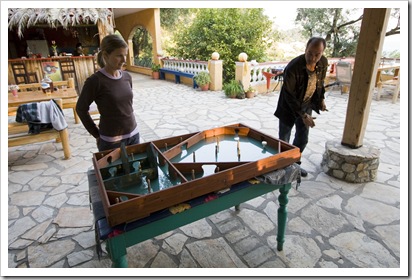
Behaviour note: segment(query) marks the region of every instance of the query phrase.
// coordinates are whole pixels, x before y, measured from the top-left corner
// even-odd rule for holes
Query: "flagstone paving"
[[[341,95],[339,91],[327,92],[326,103],[330,111],[317,116],[316,125],[310,132],[310,142],[303,154],[302,166],[310,173],[296,190],[295,183],[289,195],[288,221],[283,252],[276,251],[277,207],[277,192],[267,194],[242,204],[239,211],[229,209],[126,249],[129,267],[140,268],[379,268],[399,268],[401,261],[401,242],[400,211],[401,207],[400,160],[400,102],[392,105],[390,97],[373,102],[363,143],[379,148],[381,152],[377,178],[374,182],[354,184],[338,180],[323,173],[321,163],[326,141],[331,140],[340,141],[343,131],[348,95]],[[94,139],[89,135],[81,124],[75,124],[71,110],[64,110],[68,120],[72,157],[64,161],[61,145],[52,141],[8,149],[8,268],[106,268],[112,266],[106,251],[100,261],[96,254],[93,216],[89,206],[87,171],[92,168],[92,153],[97,152]],[[155,81],[146,76],[132,73],[135,93],[134,104],[142,142],[188,133],[239,122],[277,137],[278,122],[273,115],[279,92],[259,95],[252,99],[227,99],[222,91],[214,92],[202,92],[187,86],[165,81]]]

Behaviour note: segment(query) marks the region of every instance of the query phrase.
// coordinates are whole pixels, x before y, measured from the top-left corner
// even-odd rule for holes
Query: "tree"
[[[357,41],[360,29],[360,23],[362,19],[362,15],[353,19],[349,19],[349,14],[350,14],[357,9],[348,10],[345,12],[340,8],[330,8],[308,9],[298,8],[297,11],[296,22],[301,24],[304,30],[303,34],[309,37],[316,36],[324,37],[329,47],[325,51],[326,55],[334,57],[351,56],[355,55],[356,51]]]
[[[225,83],[234,78],[235,74],[235,62],[242,51],[248,54],[248,60],[266,61],[266,52],[278,35],[271,28],[272,24],[268,17],[263,14],[263,9],[246,9],[224,8],[222,9],[198,9],[192,23],[188,25],[181,25],[177,27],[173,37],[174,44],[174,48],[167,48],[167,52],[172,56],[180,57],[191,59],[209,60],[212,52],[218,52],[223,62],[223,78]]]
[[[152,63],[152,39],[148,31],[143,27],[140,27],[140,26],[135,28],[134,34],[132,40],[133,44],[134,64],[135,65],[137,65],[145,67],[151,67]]]
[[[327,56],[337,57],[350,56],[354,56],[356,53],[357,43],[360,31],[360,25],[363,18],[363,14],[355,17],[351,16],[353,14],[359,14],[356,9],[350,9],[344,10],[340,8],[324,8],[314,9],[298,8],[295,22],[300,23],[304,30],[304,35],[309,37],[318,36],[325,38],[328,44],[328,47],[325,52]],[[397,25],[386,33],[386,36],[397,34],[400,34],[400,14],[399,9],[393,9],[391,16],[398,19]]]
[[[390,30],[386,32],[385,36],[389,36],[393,35],[400,34],[400,10],[398,7],[397,9],[393,9],[391,12],[391,17],[396,18],[397,20],[397,22],[395,26],[390,29]]]
[[[160,20],[162,28],[166,30],[170,30],[175,28],[176,24],[180,24],[178,23],[183,20],[184,21],[189,17],[192,12],[197,10],[198,9],[178,8],[161,8],[160,11]]]

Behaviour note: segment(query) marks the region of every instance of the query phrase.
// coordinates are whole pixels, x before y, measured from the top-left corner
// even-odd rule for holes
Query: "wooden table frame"
[[[90,199],[95,219],[96,241],[99,245],[101,240],[105,240],[107,250],[112,261],[112,267],[128,267],[127,256],[127,248],[134,245],[162,234],[232,207],[239,211],[239,204],[273,191],[279,190],[280,194],[278,198],[279,204],[278,213],[277,250],[282,252],[285,239],[287,216],[288,193],[291,188],[291,183],[280,185],[275,185],[262,183],[254,184],[247,181],[236,184],[232,186],[231,190],[216,197],[212,200],[198,204],[182,212],[175,214],[164,214],[170,210],[166,209],[158,214],[154,214],[144,219],[114,227],[110,227],[104,214],[101,198],[98,189],[98,185],[95,172],[94,170],[89,170],[88,175]],[[188,205],[197,200],[204,201],[204,196],[188,201]]]
[[[43,91],[33,91],[19,92],[17,97],[13,96],[13,94],[9,92],[8,95],[8,107],[17,107],[22,104],[37,102],[48,101],[52,99],[68,99],[73,98],[78,96],[77,91],[73,88],[67,88],[67,91],[59,90],[52,93],[48,94],[43,93]]]
[[[111,226],[134,221],[147,216],[155,212],[209,193],[226,189],[235,184],[266,173],[289,166],[300,159],[301,155],[299,148],[279,139],[273,137],[241,124],[232,124],[196,132],[129,146],[122,153],[122,148],[99,152],[93,154],[93,165],[95,169],[106,217]],[[245,136],[260,142],[266,142],[267,146],[279,151],[254,161],[219,161],[203,162],[199,161],[187,163],[172,162],[173,158],[180,154],[186,149],[207,138],[221,137],[222,135]],[[125,191],[114,191],[106,188],[105,182],[108,174],[107,168],[113,162],[125,160],[132,164],[129,159],[134,159],[133,155],[143,154],[152,165],[166,168],[170,178],[179,182],[173,186],[155,191],[142,194],[136,194]],[[203,172],[202,165],[216,166],[219,171],[207,176],[193,179],[189,179],[188,174]],[[117,168],[124,170],[120,172],[120,178],[128,180],[132,178],[125,175],[127,165],[125,161],[125,164],[116,164]]]

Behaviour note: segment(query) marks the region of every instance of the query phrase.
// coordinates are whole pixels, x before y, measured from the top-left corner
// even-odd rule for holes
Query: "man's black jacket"
[[[308,74],[306,68],[306,64],[305,55],[303,54],[289,62],[284,71],[284,79],[278,102],[277,108],[274,114],[277,117],[283,122],[289,126],[293,126],[297,118],[302,117],[305,113],[302,108],[303,100],[305,95],[308,82]],[[316,90],[310,101],[312,109],[319,114],[325,91],[324,82],[328,66],[328,62],[326,57],[322,56],[318,63],[316,65],[315,69],[317,76]]]

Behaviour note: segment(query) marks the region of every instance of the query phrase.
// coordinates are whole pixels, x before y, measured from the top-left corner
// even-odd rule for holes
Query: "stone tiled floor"
[[[331,177],[322,172],[320,165],[327,140],[341,139],[343,131],[348,95],[332,90],[326,100],[329,111],[317,116],[316,127],[311,129],[310,142],[303,154],[302,165],[309,173],[297,191],[295,187],[290,191],[288,210],[289,214],[284,251],[276,251],[277,206],[277,191],[242,204],[239,212],[230,209],[128,248],[128,263],[131,268],[154,268],[147,270],[139,271],[139,275],[163,275],[157,268],[266,268],[261,270],[231,270],[231,275],[295,275],[289,268],[313,268],[304,274],[362,275],[358,268],[395,268],[379,272],[379,276],[396,275],[405,269],[407,239],[401,238],[407,229],[405,217],[401,220],[401,213],[407,210],[407,199],[402,189],[407,187],[404,177],[400,184],[401,157],[400,102],[392,104],[389,96],[378,101],[373,100],[363,145],[373,145],[381,150],[380,163],[376,182],[350,184]],[[99,262],[95,249],[93,218],[89,206],[87,172],[92,166],[92,153],[97,152],[94,139],[87,133],[81,124],[75,124],[71,110],[65,110],[69,124],[72,158],[64,161],[61,146],[52,141],[8,149],[8,241],[3,242],[3,249],[8,244],[8,266],[10,275],[21,275],[22,268],[108,268],[112,264],[106,253]],[[222,92],[201,92],[188,86],[152,80],[147,76],[132,74],[134,79],[134,106],[143,142],[240,122],[277,137],[277,120],[273,115],[279,93],[262,94],[252,99],[227,99]],[[122,275],[128,273],[105,269],[101,275]],[[170,275],[187,274],[187,270],[173,270]],[[351,270],[336,270],[332,273],[325,268],[351,268]],[[209,269],[211,275],[222,275]],[[6,230],[2,227],[3,237]]]

